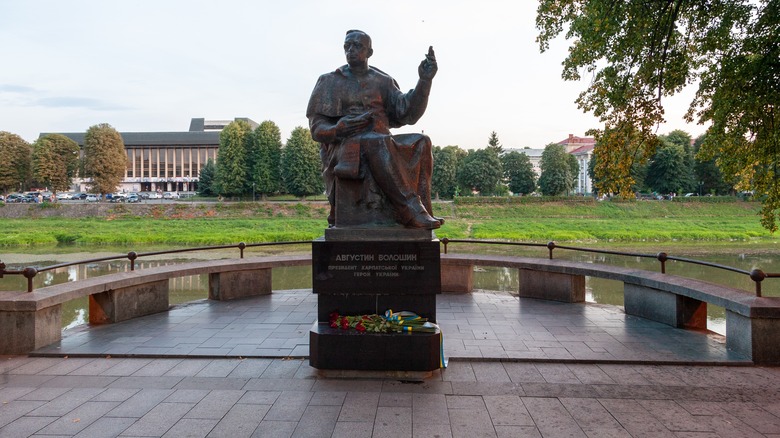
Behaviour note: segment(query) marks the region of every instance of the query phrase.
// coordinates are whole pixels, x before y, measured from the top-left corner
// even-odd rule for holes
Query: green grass
[[[581,198],[575,202],[556,200],[542,200],[535,202],[501,202],[462,202],[435,204],[436,213],[447,218],[446,224],[435,233],[440,237],[543,242],[552,240],[560,243],[659,242],[771,242],[777,239],[760,226],[758,215],[760,204],[749,202],[711,203],[699,202],[598,202]],[[165,245],[200,246],[225,244],[309,240],[322,236],[326,225],[327,203],[260,203],[238,202],[182,205],[166,211],[164,206],[155,206],[143,216],[135,215],[126,205],[111,209],[106,217],[69,218],[60,216],[46,217],[0,218],[0,246],[81,245],[90,246]]]

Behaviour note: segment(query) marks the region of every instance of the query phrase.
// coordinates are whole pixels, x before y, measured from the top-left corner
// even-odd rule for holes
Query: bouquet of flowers
[[[393,312],[392,310],[387,310],[384,315],[372,314],[368,315],[346,316],[340,315],[336,312],[330,313],[330,326],[333,328],[339,328],[343,330],[355,329],[359,332],[379,333],[404,332],[410,333],[417,332],[431,333],[435,332],[438,326],[410,311]]]

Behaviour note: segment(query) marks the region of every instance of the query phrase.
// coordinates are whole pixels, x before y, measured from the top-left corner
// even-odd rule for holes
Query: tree
[[[61,134],[48,134],[39,138],[33,145],[32,166],[35,180],[44,185],[56,195],[56,191],[66,190],[70,187],[72,179],[76,176],[79,162],[79,145],[71,139]]]
[[[687,192],[693,190],[692,171],[687,165],[685,159],[686,153],[682,146],[666,142],[662,147],[660,147],[649,164],[647,170],[646,183],[653,191],[664,194],[671,193],[678,193]]]
[[[703,161],[716,156],[718,165],[728,179],[734,178],[740,190],[752,190],[763,196],[762,225],[772,231],[777,230],[777,220],[780,209],[780,178],[776,170],[780,156],[780,61],[780,1],[724,0],[703,2],[630,0],[619,2],[612,0],[541,0],[537,13],[538,40],[541,52],[547,49],[551,41],[567,28],[566,37],[574,41],[564,62],[563,79],[579,80],[583,71],[593,75],[590,85],[577,99],[578,106],[600,118],[605,127],[593,133],[602,145],[602,159],[594,171],[602,176],[612,174],[621,192],[631,185],[629,171],[632,157],[641,162],[652,156],[657,145],[654,129],[663,119],[662,98],[676,94],[688,84],[698,82],[698,90],[686,116],[686,120],[710,125],[699,155]]]
[[[279,192],[283,189],[281,174],[281,157],[282,145],[280,129],[273,121],[264,121],[255,129],[249,151],[248,158],[250,182],[255,187],[247,187],[264,196]]]
[[[27,185],[31,177],[31,166],[32,148],[27,142],[17,135],[4,131],[0,131],[0,169],[0,193],[6,193],[13,190],[20,190]]]
[[[209,158],[205,164],[201,169],[199,173],[198,188],[198,194],[201,196],[214,196],[218,194],[215,188],[216,166],[213,159]]]
[[[495,152],[485,149],[471,150],[463,159],[457,173],[457,178],[459,185],[464,192],[469,193],[476,191],[483,195],[492,195],[500,192],[500,185],[502,176],[500,160]]]
[[[538,183],[541,193],[546,196],[558,196],[567,194],[573,190],[576,181],[577,173],[577,169],[572,167],[572,163],[563,145],[553,143],[546,146],[542,154],[540,162],[541,172]],[[578,167],[575,159],[573,164]]]
[[[318,144],[312,138],[309,130],[299,126],[293,130],[282,152],[282,176],[286,190],[295,196],[302,197],[323,193],[325,188],[321,175],[321,163]]]
[[[85,134],[84,145],[84,166],[85,176],[91,179],[91,191],[95,193],[109,193],[114,192],[124,176],[127,164],[127,157],[122,137],[110,124],[103,123],[90,127]]]
[[[716,157],[705,159],[701,159],[698,154],[706,136],[702,135],[695,140],[693,148],[695,156],[694,167],[695,180],[699,184],[697,188],[701,191],[700,195],[707,194],[716,194],[723,195],[728,194],[734,191],[733,185],[725,180],[723,174],[718,167],[716,163],[717,159]]]
[[[443,148],[437,146],[433,148],[433,169],[431,185],[432,187],[432,192],[436,198],[440,197],[451,198],[455,196],[457,189],[457,170],[461,155],[464,151],[456,146],[447,146]]]
[[[489,138],[487,149],[495,152],[499,157],[503,152],[503,148],[499,140],[496,132],[492,131]]]
[[[251,187],[248,174],[248,154],[249,146],[252,141],[252,126],[245,120],[235,120],[227,125],[220,133],[220,142],[216,164],[215,183],[212,187],[220,194],[226,196],[239,196],[247,193],[247,186]]]
[[[512,193],[524,195],[530,194],[536,190],[536,176],[530,158],[524,153],[516,151],[512,151],[501,156],[504,176],[508,182],[509,189]]]

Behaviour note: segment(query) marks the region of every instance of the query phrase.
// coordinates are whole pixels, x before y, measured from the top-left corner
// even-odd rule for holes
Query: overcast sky
[[[342,46],[346,29],[364,29],[373,39],[374,56],[368,62],[393,76],[404,91],[415,87],[417,67],[430,45],[434,46],[439,65],[427,111],[418,124],[395,132],[426,132],[437,146],[458,145],[465,149],[485,147],[491,131],[496,131],[504,148],[540,147],[601,126],[596,119],[576,108],[575,99],[588,83],[565,82],[559,77],[568,44],[562,37],[541,55],[535,42],[535,1],[397,0],[393,1],[289,0],[284,1],[118,0],[0,0],[0,130],[12,132],[31,142],[42,132],[81,132],[98,123],[108,123],[121,132],[186,131],[193,116],[219,120],[245,116],[256,121],[272,120],[281,128],[284,141],[295,126],[308,126],[304,111],[317,77],[345,63]],[[659,127],[658,134],[681,128],[695,137],[705,131],[701,125],[686,125],[682,118],[693,93],[666,101],[667,124]]]

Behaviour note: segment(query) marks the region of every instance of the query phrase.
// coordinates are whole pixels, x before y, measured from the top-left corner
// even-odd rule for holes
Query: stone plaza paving
[[[65,330],[62,342],[37,351],[31,356],[0,356],[0,437],[53,436],[104,437],[122,436],[305,437],[556,437],[561,436],[618,437],[729,437],[780,436],[780,368],[752,366],[749,361],[729,353],[721,336],[677,329],[624,314],[621,308],[590,303],[573,304],[524,299],[501,293],[444,294],[438,298],[437,317],[442,328],[448,367],[423,379],[388,373],[340,373],[319,371],[308,366],[308,332],[316,313],[316,298],[308,289],[228,302],[202,301],[172,307],[171,311],[115,324]]]

